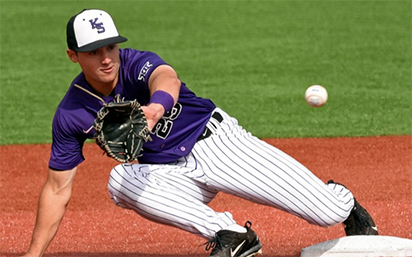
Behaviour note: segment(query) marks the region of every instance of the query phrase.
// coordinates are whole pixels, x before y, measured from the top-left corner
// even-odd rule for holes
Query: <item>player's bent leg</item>
[[[289,156],[285,162],[283,154],[277,152],[273,158],[280,158],[283,163],[275,163],[280,160],[272,162],[269,158],[257,161],[253,154],[253,150],[248,153],[249,159],[232,157],[236,165],[233,169],[225,163],[218,161],[218,158],[214,158],[214,162],[207,160],[208,165],[214,165],[211,170],[206,172],[207,176],[207,183],[219,190],[234,194],[257,203],[274,207],[295,215],[304,219],[310,223],[325,227],[333,226],[342,222],[347,218],[354,204],[352,194],[347,190],[348,194],[337,194],[323,182],[301,165],[295,161],[290,160]],[[215,157],[211,151],[210,153],[211,158]],[[234,180],[233,177],[242,178]]]
[[[165,165],[142,165],[136,164],[130,165],[122,164],[115,167],[111,172],[108,187],[111,198],[116,205],[124,208],[133,210],[143,217],[156,222],[177,227],[208,239],[212,238],[216,232],[226,227],[235,223],[231,214],[227,212],[220,213],[213,210],[204,203],[209,201],[218,193],[185,176],[171,172]]]
[[[241,127],[236,125],[236,121],[222,113],[224,119],[219,125],[215,134],[194,146],[193,152],[200,165],[204,168],[205,176],[201,178],[210,186],[217,190],[233,194],[252,201],[277,208],[302,218],[312,224],[327,227],[342,223],[349,215],[354,205],[353,195],[345,188],[339,193],[328,186],[303,165],[289,155],[246,132]]]

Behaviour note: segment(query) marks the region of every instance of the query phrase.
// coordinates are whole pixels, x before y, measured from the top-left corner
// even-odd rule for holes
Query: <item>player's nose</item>
[[[108,50],[104,49],[102,49],[102,51],[100,53],[100,57],[102,64],[107,64],[111,62],[111,60],[112,60]]]

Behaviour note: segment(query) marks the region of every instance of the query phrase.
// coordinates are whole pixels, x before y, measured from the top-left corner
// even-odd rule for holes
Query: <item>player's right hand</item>
[[[142,110],[144,111],[146,118],[149,130],[152,131],[153,128],[156,124],[163,116],[165,111],[163,106],[161,104],[153,103],[149,104],[151,105],[146,106],[142,106]]]

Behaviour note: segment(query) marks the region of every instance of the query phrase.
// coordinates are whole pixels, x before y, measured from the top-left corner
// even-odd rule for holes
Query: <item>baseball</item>
[[[311,85],[313,86],[308,87],[305,93],[305,97],[306,101],[310,106],[315,107],[319,107],[323,106],[326,102],[328,98],[328,94],[326,89],[322,86],[318,85]]]

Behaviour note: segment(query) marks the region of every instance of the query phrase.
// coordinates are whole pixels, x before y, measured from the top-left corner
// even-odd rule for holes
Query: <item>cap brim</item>
[[[117,37],[108,38],[94,42],[90,44],[83,46],[79,48],[73,49],[74,50],[78,52],[88,52],[96,50],[99,48],[109,45],[114,44],[121,43],[127,41],[127,38],[121,36],[117,36]]]

